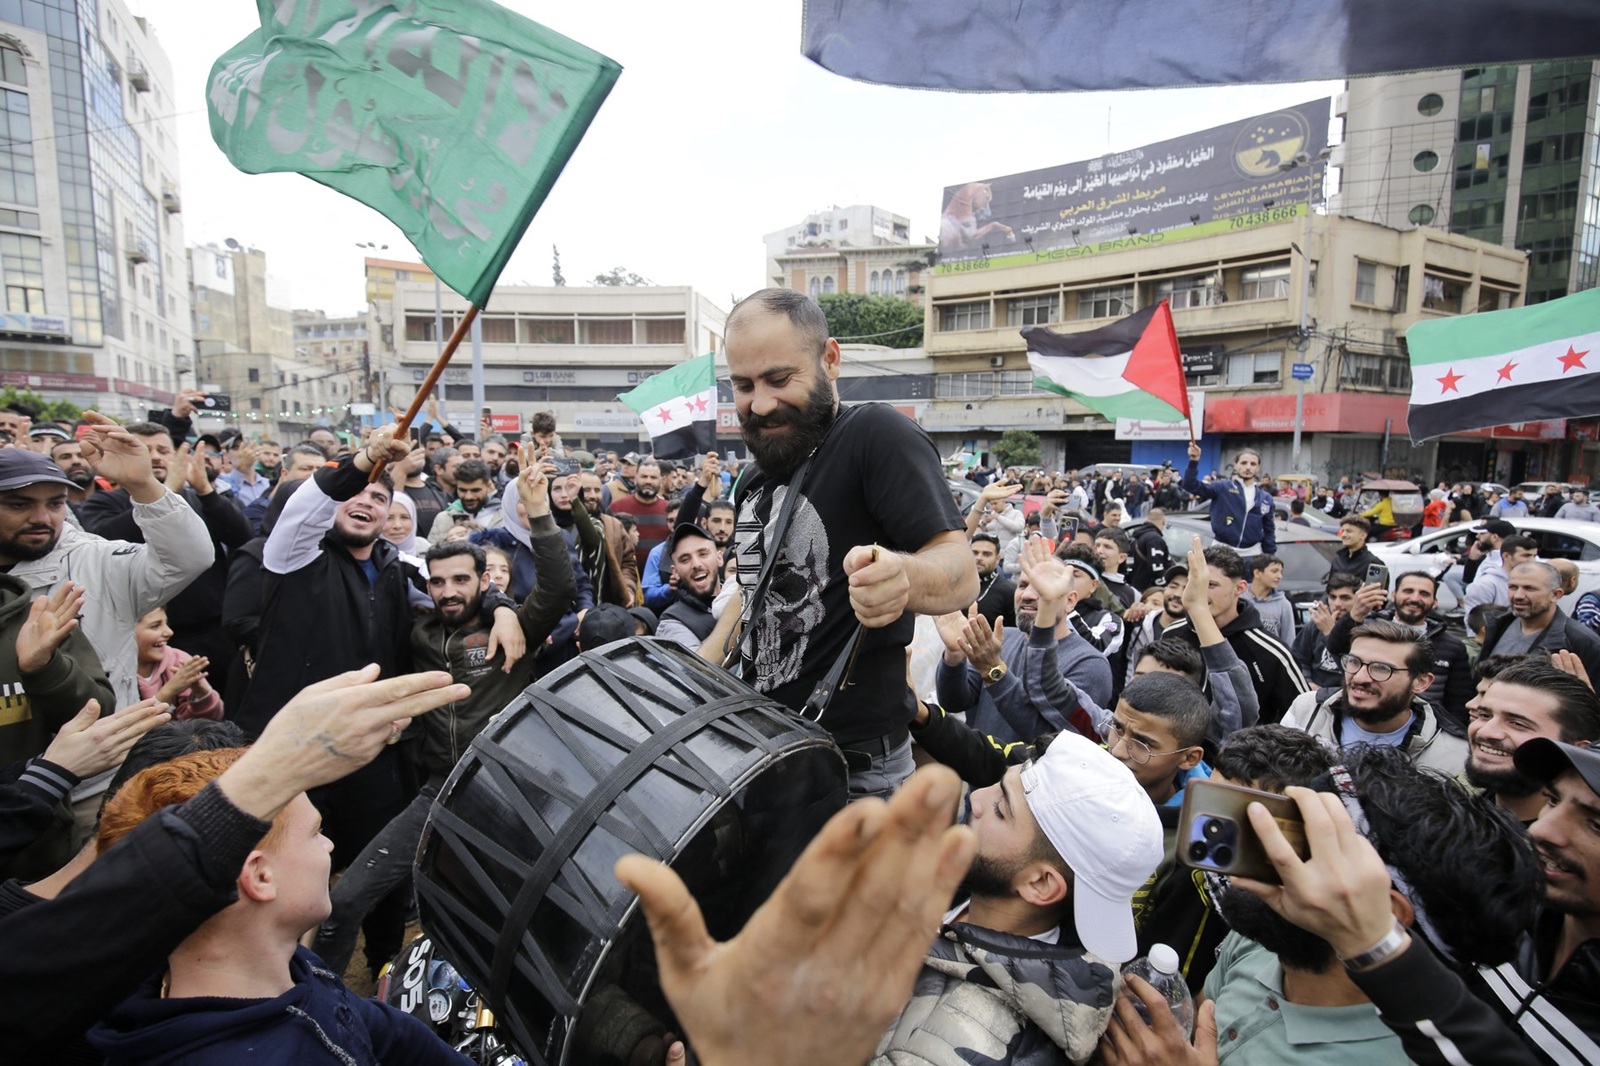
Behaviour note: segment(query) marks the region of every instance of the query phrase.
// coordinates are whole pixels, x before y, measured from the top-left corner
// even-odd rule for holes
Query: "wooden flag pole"
[[[414,419],[418,415],[452,357],[469,331],[473,321],[479,313],[479,308],[476,304],[470,306],[459,322],[448,341],[422,383],[409,407],[397,424],[396,436],[402,436],[408,432]],[[387,464],[381,461],[375,464],[369,476],[369,483],[376,482]]]

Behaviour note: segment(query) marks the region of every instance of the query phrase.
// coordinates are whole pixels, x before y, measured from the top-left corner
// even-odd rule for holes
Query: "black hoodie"
[[[1312,690],[1287,646],[1267,633],[1261,626],[1260,618],[1253,605],[1242,598],[1238,604],[1238,616],[1222,628],[1223,635],[1248,670],[1258,696],[1260,716],[1258,724],[1274,724],[1281,720],[1289,707],[1299,695]],[[1161,636],[1181,638],[1199,649],[1199,639],[1188,619],[1183,617],[1165,628]]]

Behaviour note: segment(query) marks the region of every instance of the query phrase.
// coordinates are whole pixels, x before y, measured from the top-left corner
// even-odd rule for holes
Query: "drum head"
[[[612,875],[616,859],[635,851],[671,864],[699,902],[713,937],[730,938],[766,898],[824,822],[846,804],[848,776],[844,760],[827,733],[677,645],[638,637],[585,653],[528,688],[477,736],[435,801],[419,852],[416,881],[423,924],[498,1014],[514,1045],[537,1064],[622,1062],[640,1038],[669,1029],[681,1033],[658,989],[651,938],[635,898]]]

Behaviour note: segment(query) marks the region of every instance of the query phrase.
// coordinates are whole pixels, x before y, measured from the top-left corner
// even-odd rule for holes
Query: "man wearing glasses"
[[[1341,657],[1342,687],[1319,703],[1317,692],[1303,694],[1291,706],[1282,723],[1306,731],[1336,750],[1360,744],[1386,745],[1405,749],[1416,765],[1435,769],[1454,777],[1462,771],[1468,751],[1466,741],[1442,731],[1437,713],[1422,696],[1433,681],[1433,651],[1429,641],[1410,627],[1390,621],[1374,620],[1357,627],[1351,634],[1350,651]]]

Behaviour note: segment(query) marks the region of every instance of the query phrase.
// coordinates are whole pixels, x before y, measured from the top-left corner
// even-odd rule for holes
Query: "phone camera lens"
[[[1213,841],[1222,836],[1224,829],[1223,823],[1217,819],[1209,819],[1204,823],[1203,830],[1203,834],[1208,841]]]
[[[1233,856],[1233,852],[1231,847],[1225,844],[1216,846],[1212,851],[1212,858],[1218,866],[1226,867],[1231,864]]]
[[[1200,862],[1205,860],[1209,853],[1209,846],[1203,841],[1194,841],[1189,846],[1189,856],[1191,861],[1196,862]]]

